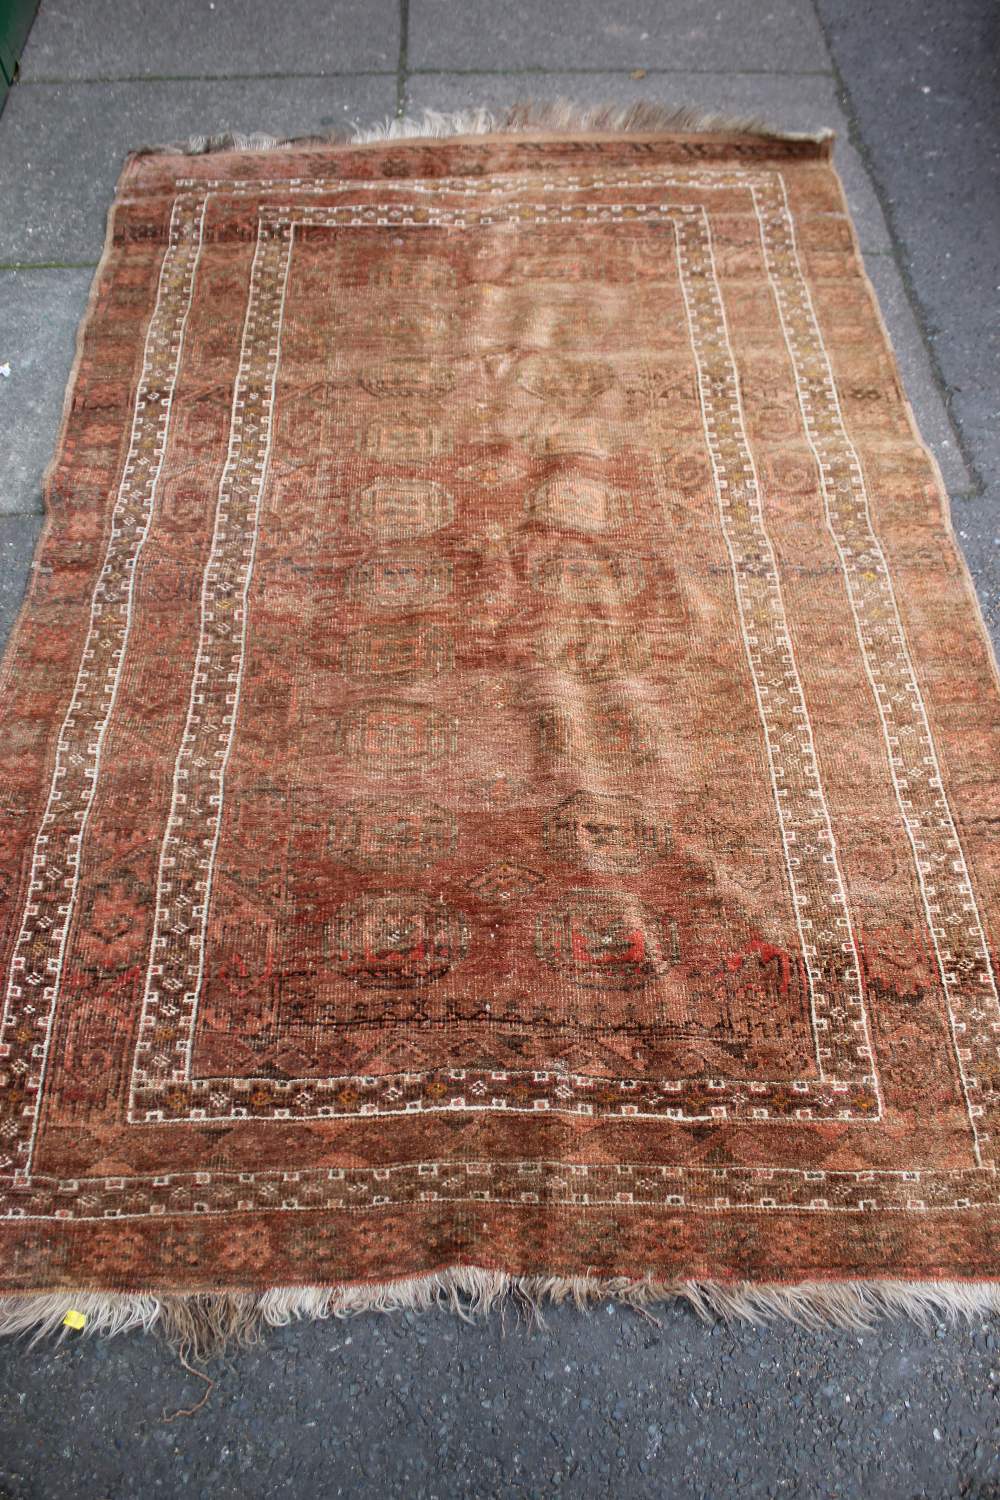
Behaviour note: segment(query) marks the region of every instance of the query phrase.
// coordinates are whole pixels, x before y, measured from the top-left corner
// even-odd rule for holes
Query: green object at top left
[[[0,0],[0,76],[0,100],[4,97],[15,78],[18,61],[38,9],[38,0]]]

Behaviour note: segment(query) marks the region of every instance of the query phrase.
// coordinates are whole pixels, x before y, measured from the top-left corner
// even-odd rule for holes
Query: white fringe
[[[580,105],[565,99],[550,101],[525,101],[498,112],[482,107],[445,112],[428,109],[418,116],[401,119],[390,118],[375,126],[300,138],[280,138],[259,133],[243,134],[233,133],[194,136],[183,142],[144,148],[136,154],[177,154],[196,155],[225,151],[260,152],[296,146],[327,144],[375,144],[392,140],[439,139],[460,136],[533,132],[568,135],[638,133],[642,134],[707,133],[753,134],[775,139],[820,142],[832,139],[833,132],[800,133],[778,132],[757,116],[732,115],[683,106],[669,106],[644,101],[627,105]]]
[[[437,139],[455,136],[531,132],[564,134],[615,133],[722,133],[777,136],[772,126],[757,116],[740,116],[702,110],[687,106],[668,106],[647,102],[619,105],[582,106],[563,98],[550,102],[523,102],[498,113],[482,107],[446,112],[426,109],[420,116],[389,120],[368,129],[356,129],[349,139],[353,145],[397,139],[426,138]],[[780,135],[782,139],[825,140],[832,132],[825,131],[815,135]]]
[[[174,1293],[57,1292],[0,1297],[0,1335],[31,1335],[32,1344],[49,1335],[67,1336],[64,1320],[71,1308],[85,1315],[84,1336],[109,1336],[132,1331],[157,1332],[184,1357],[205,1360],[232,1346],[258,1342],[264,1330],[301,1321],[444,1307],[470,1323],[511,1305],[541,1326],[544,1303],[571,1303],[581,1310],[598,1301],[617,1301],[648,1316],[651,1308],[669,1301],[685,1300],[702,1319],[744,1320],[758,1325],[784,1321],[812,1330],[839,1328],[868,1331],[881,1316],[906,1317],[925,1329],[942,1320],[952,1323],[1000,1313],[1000,1282],[890,1281],[804,1282],[792,1285],[581,1277],[515,1276],[483,1269],[458,1267],[409,1279],[335,1287],[287,1287],[262,1292]]]

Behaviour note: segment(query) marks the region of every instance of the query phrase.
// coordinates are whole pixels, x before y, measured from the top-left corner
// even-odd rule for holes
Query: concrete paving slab
[[[525,72],[505,74],[424,73],[411,76],[407,86],[408,113],[426,107],[445,110],[478,105],[500,108],[520,100],[566,97],[582,104],[623,103],[645,100],[672,105],[692,105],[715,111],[758,115],[784,130],[812,130],[828,126],[837,132],[836,162],[845,183],[862,246],[874,250],[889,249],[890,242],[882,210],[855,148],[847,138],[847,123],[837,99],[832,79],[824,77],[794,77],[692,72],[656,73],[637,79],[623,72],[591,73],[565,72],[544,74]]]
[[[866,269],[874,287],[899,365],[905,389],[924,440],[936,455],[946,485],[952,493],[963,493],[972,488],[974,481],[962,455],[958,438],[933,371],[923,334],[917,322],[895,259],[890,254],[866,256]]]
[[[0,381],[0,514],[42,512],[41,481],[58,436],[66,387],[74,357],[76,329],[82,319],[93,274],[92,270],[54,270],[0,272],[0,297],[4,310],[3,328],[0,334],[0,365],[10,364],[10,375]]]
[[[35,548],[43,523],[41,515],[20,514],[16,515],[0,515],[0,642],[6,642],[21,605],[30,571]]]
[[[103,84],[20,85],[12,90],[2,117],[3,149],[0,153],[0,262],[98,259],[103,242],[105,220],[120,166],[129,148],[229,130],[296,136],[357,122],[371,123],[392,114],[396,99],[395,77],[358,77],[334,79],[303,78],[205,82],[185,81]]]
[[[400,15],[398,0],[338,0],[334,6],[322,0],[285,0],[278,10],[269,0],[176,0],[154,5],[147,0],[66,0],[60,4],[43,4],[20,62],[22,78],[65,78],[301,74],[395,69],[398,58]]]
[[[408,58],[410,68],[459,69],[496,69],[649,68],[777,71],[827,69],[830,65],[812,6],[805,0],[769,0],[753,7],[753,21],[749,26],[746,0],[631,0],[575,0],[571,7],[545,0],[410,0]]]

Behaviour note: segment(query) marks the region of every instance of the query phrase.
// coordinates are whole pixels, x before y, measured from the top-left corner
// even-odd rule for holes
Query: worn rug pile
[[[47,488],[47,526],[3,673],[0,778],[4,1003],[0,1074],[0,1328],[159,1326],[189,1348],[300,1317],[447,1300],[466,1313],[502,1298],[687,1297],[701,1309],[860,1324],[877,1312],[999,1308],[1000,1012],[992,947],[1000,904],[1000,690],[935,465],[915,431],[831,161],[831,141],[641,110],[628,119],[546,113],[432,122],[357,143],[209,141],[133,155],[119,185]]]

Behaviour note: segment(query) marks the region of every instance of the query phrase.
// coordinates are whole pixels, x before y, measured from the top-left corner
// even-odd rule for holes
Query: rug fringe
[[[427,109],[417,116],[390,120],[368,129],[356,129],[350,137],[350,144],[367,144],[386,140],[527,132],[566,134],[653,134],[724,133],[821,142],[833,138],[830,130],[804,135],[781,133],[759,116],[722,113],[686,106],[668,106],[645,100],[626,105],[609,104],[581,105],[563,98],[552,101],[522,101],[498,113],[482,107],[446,112]]]
[[[647,1315],[659,1304],[684,1300],[701,1319],[745,1320],[758,1325],[785,1321],[810,1330],[837,1328],[869,1331],[881,1317],[906,1317],[926,1330],[936,1321],[957,1322],[1000,1313],[1000,1282],[898,1281],[803,1282],[791,1285],[589,1277],[519,1276],[473,1267],[459,1267],[412,1278],[337,1287],[287,1287],[261,1292],[176,1293],[56,1292],[0,1297],[0,1336],[30,1335],[32,1344],[50,1335],[67,1336],[66,1316],[72,1309],[84,1316],[83,1336],[109,1336],[139,1330],[158,1333],[183,1357],[204,1361],[231,1347],[258,1342],[266,1329],[303,1321],[444,1307],[469,1323],[511,1306],[541,1326],[545,1304],[571,1304],[582,1310],[599,1301],[616,1301]]]
[[[673,106],[641,101],[626,105],[609,104],[583,105],[562,98],[551,101],[521,101],[499,112],[481,106],[448,112],[427,109],[415,117],[389,118],[379,124],[302,137],[282,138],[259,133],[229,133],[193,136],[184,141],[140,148],[134,155],[165,154],[202,155],[225,151],[258,152],[302,146],[378,144],[393,140],[442,139],[458,136],[533,132],[553,134],[685,134],[724,133],[826,144],[833,140],[833,131],[826,129],[813,133],[780,132],[758,116],[712,112],[689,106]]]

